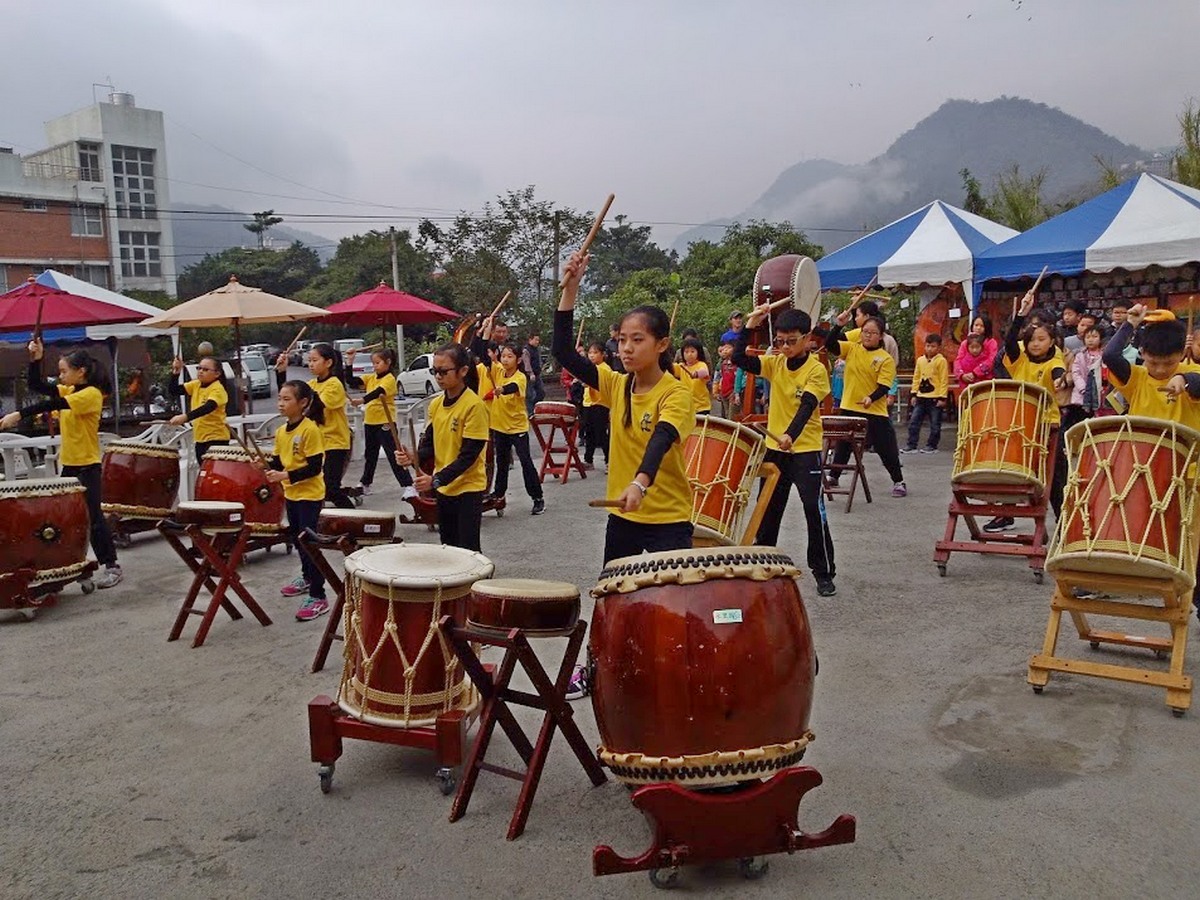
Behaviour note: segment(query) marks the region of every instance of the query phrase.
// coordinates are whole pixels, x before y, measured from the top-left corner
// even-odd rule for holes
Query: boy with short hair
[[[941,421],[948,394],[949,368],[947,359],[941,352],[942,340],[939,334],[933,333],[926,336],[923,355],[917,359],[911,386],[912,407],[908,430],[908,445],[899,452],[904,453],[917,452],[922,422],[927,418],[931,421],[928,443],[919,452],[936,454],[940,440]]]

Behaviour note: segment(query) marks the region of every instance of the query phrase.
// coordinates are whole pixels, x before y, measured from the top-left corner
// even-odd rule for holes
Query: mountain
[[[732,219],[737,220],[791,221],[829,252],[938,198],[960,207],[965,197],[959,170],[967,168],[989,194],[998,175],[1017,163],[1025,176],[1046,169],[1043,197],[1052,202],[1092,195],[1100,176],[1097,157],[1118,168],[1151,155],[1057,109],[1025,99],[1004,97],[986,102],[950,100],[897,139],[882,155],[857,166],[821,159],[802,161],[786,169],[758,199]],[[712,237],[712,229],[694,229],[679,236],[674,247],[684,253],[689,242]]]
[[[188,266],[200,261],[206,254],[216,254],[227,249],[239,247],[253,248],[257,246],[257,236],[245,230],[243,225],[253,222],[253,217],[218,205],[176,204],[172,214],[177,270],[181,271]],[[327,263],[336,250],[337,240],[290,227],[285,223],[271,227],[267,235],[271,246],[285,247],[296,241],[316,250],[323,263]]]

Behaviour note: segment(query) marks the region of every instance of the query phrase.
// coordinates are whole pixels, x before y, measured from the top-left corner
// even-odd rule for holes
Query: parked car
[[[242,355],[242,365],[249,388],[252,397],[271,397],[271,381],[273,373],[273,368],[268,366],[264,357],[255,352]]]
[[[309,353],[315,342],[302,340],[297,342],[290,353],[288,361],[289,365],[298,366],[306,365]]]
[[[356,354],[351,368],[352,374],[361,378],[364,375],[373,373],[374,369],[371,352],[361,352]]]
[[[419,356],[403,371],[399,373],[398,380],[401,389],[406,395],[431,396],[440,390],[435,377],[430,370],[433,358],[432,354],[426,353]]]

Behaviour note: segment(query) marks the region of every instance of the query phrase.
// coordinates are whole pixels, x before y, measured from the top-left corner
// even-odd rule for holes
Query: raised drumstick
[[[1044,266],[1041,272],[1029,292],[1036,294],[1038,288],[1048,270],[1048,266]]]
[[[581,319],[576,341],[575,343],[577,347],[581,343],[583,334],[586,317]]]
[[[306,332],[308,325],[304,325],[299,331],[288,346],[283,352],[284,356],[289,356],[291,352]]]
[[[865,297],[870,289],[875,283],[877,279],[877,272],[862,290],[855,295],[850,304],[849,309],[854,310]]]
[[[493,310],[489,318],[493,319],[497,316],[511,296],[512,292],[510,289],[502,298]]]
[[[580,255],[585,255],[588,251],[591,245],[598,233],[601,227],[609,209],[615,198],[615,194],[610,193],[607,198],[602,208],[595,218],[591,229],[581,246],[579,251]],[[560,282],[560,287],[565,286],[566,277],[565,274]]]

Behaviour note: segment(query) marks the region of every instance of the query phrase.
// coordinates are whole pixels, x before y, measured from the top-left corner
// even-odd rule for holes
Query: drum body
[[[1200,449],[1200,433],[1171,421],[1131,416],[1106,416],[1087,420],[1071,428],[1065,435],[1070,470],[1055,538],[1047,557],[1046,569],[1052,572],[1067,570],[1171,580],[1180,591],[1189,591],[1195,586],[1197,553],[1195,529],[1195,507]]]
[[[36,573],[30,585],[70,580],[84,571],[89,540],[89,518],[84,487],[76,478],[25,479],[12,483],[0,483],[0,575],[8,575],[22,569],[33,569]]]
[[[162,518],[170,514],[177,501],[180,476],[178,448],[154,444],[127,441],[110,443],[105,450],[102,462],[102,508],[104,512],[130,518]]]
[[[742,424],[712,416],[696,416],[696,426],[689,435],[684,446],[686,474],[693,493],[692,523],[715,532],[731,544],[738,539],[742,518],[749,501],[751,489],[766,451],[765,442],[761,434]]]
[[[822,415],[823,437],[825,441],[848,441],[856,439],[866,440],[868,422],[864,417],[850,416]]]
[[[952,479],[955,483],[990,484],[1046,484],[1046,465],[1050,431],[1045,412],[1054,401],[1047,391],[1039,386],[1013,380],[992,380],[968,386],[960,398],[959,424]]]
[[[323,535],[352,537],[361,547],[376,544],[390,543],[394,537],[396,521],[395,514],[383,511],[363,509],[340,509],[332,508],[320,510],[317,530]]]
[[[795,309],[808,313],[815,324],[820,312],[820,279],[816,264],[811,258],[796,254],[786,254],[762,261],[756,272],[753,290],[753,305],[790,298]]]
[[[609,562],[593,592],[596,599],[589,644],[594,666],[592,701],[601,740],[600,757],[617,778],[632,785],[668,781],[687,786],[716,785],[764,777],[798,762],[811,735],[807,728],[812,703],[815,657],[807,616],[794,579],[800,572],[786,555],[772,547],[739,547],[658,552]]]
[[[217,446],[209,449],[202,462],[195,486],[194,499],[240,503],[245,507],[245,522],[251,526],[277,528],[281,525],[285,509],[285,499],[281,485],[268,482],[263,471],[255,465],[250,454],[238,447]]]
[[[362,720],[379,725],[404,728],[431,725],[440,713],[454,709],[473,709],[479,699],[448,644],[441,639],[437,622],[446,614],[464,623],[472,584],[493,574],[493,564],[482,554],[450,546],[422,544],[388,545],[360,549],[345,559],[347,598],[345,609],[346,660],[337,700],[343,710]]]
[[[534,415],[543,418],[557,417],[574,420],[578,415],[578,411],[573,403],[560,401],[538,401],[534,407]]]
[[[580,598],[578,588],[572,583],[513,578],[480,580],[473,585],[469,602],[467,620],[469,624],[481,630],[502,634],[514,628],[521,629],[528,637],[544,637],[567,635],[574,629],[580,615]]]

